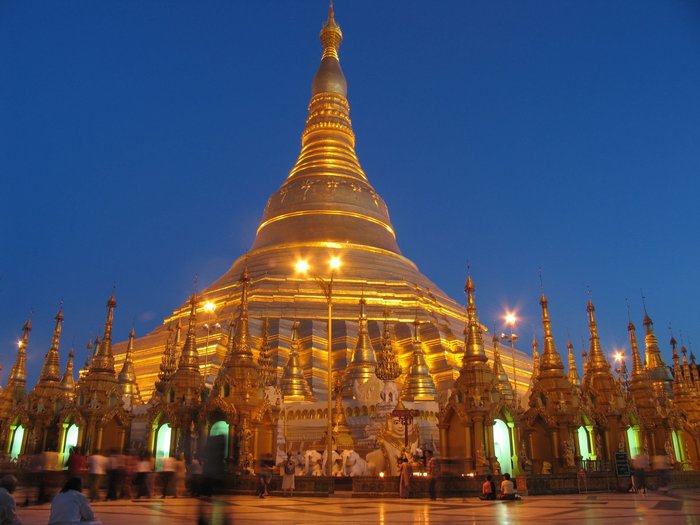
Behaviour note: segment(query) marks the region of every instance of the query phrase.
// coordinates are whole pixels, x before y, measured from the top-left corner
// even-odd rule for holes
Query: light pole
[[[501,339],[510,343],[512,360],[513,378],[513,397],[514,404],[517,408],[519,405],[519,401],[517,391],[517,372],[515,356],[515,343],[518,339],[517,334],[513,332],[515,326],[517,322],[517,316],[515,312],[506,312],[504,317],[506,325],[509,326],[509,334],[503,333],[500,335]]]
[[[332,421],[333,399],[332,360],[332,303],[333,283],[336,270],[340,269],[341,263],[340,257],[332,256],[328,262],[330,270],[330,275],[328,281],[318,276],[314,276],[314,278],[321,288],[326,299],[327,305],[327,321],[328,325],[327,352],[327,408],[328,412],[327,417],[326,454],[327,475],[332,478]],[[308,261],[301,259],[296,262],[295,267],[298,273],[307,274],[310,268]]]

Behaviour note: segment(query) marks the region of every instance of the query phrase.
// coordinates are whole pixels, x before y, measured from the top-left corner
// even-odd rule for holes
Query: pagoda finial
[[[70,395],[74,394],[75,383],[74,374],[74,353],[72,349],[68,355],[68,360],[64,374],[61,381],[61,385],[64,390]]]
[[[548,302],[544,293],[542,293],[540,301],[542,309],[542,319],[544,335],[544,345],[540,367],[540,372],[545,375],[550,376],[563,376],[563,371],[564,367],[560,356],[555,345],[551,329],[551,323],[548,310]]]
[[[360,309],[358,319],[358,336],[354,351],[345,372],[343,380],[343,392],[346,394],[351,393],[355,382],[364,383],[375,374],[377,363],[376,356],[369,337],[367,325],[366,305],[366,301],[363,294],[359,302]]]
[[[272,359],[269,338],[269,317],[263,317],[262,331],[261,344],[259,352],[258,362],[260,373],[260,380],[264,386],[271,386],[275,384],[276,380],[276,373],[272,366]]]
[[[196,345],[196,320],[197,298],[193,293],[190,300],[190,309],[188,330],[178,365],[178,369],[192,369],[199,370],[199,362],[198,351]]]
[[[31,321],[28,319],[23,326],[23,334],[21,339],[18,343],[18,348],[17,355],[9,376],[7,384],[8,389],[12,386],[26,386],[26,351],[28,344],[29,334],[32,329]]]
[[[589,297],[587,308],[589,322],[590,342],[589,346],[588,365],[586,368],[586,372],[601,372],[610,371],[610,365],[604,354],[601,346],[597,328],[597,324],[595,316],[595,308],[591,299]]]
[[[326,22],[320,33],[320,38],[323,49],[323,58],[332,57],[338,60],[338,51],[341,44],[343,35],[341,30],[334,18],[334,10],[332,0],[331,1],[329,7],[329,14]]]
[[[123,397],[126,401],[126,406],[131,407],[135,404],[140,404],[142,401],[136,377],[133,360],[133,356],[135,335],[135,329],[132,327],[129,334],[128,344],[123,365],[118,377]]]
[[[247,265],[246,265],[239,279],[241,287],[241,295],[240,310],[236,326],[234,337],[234,342],[233,353],[246,356],[252,358],[252,351],[250,347],[249,319],[248,314],[248,299],[250,280]]]
[[[101,344],[96,346],[94,356],[91,365],[91,370],[99,370],[114,373],[114,359],[111,346],[112,340],[112,335],[114,312],[116,305],[115,293],[113,288],[112,293],[107,302],[107,314],[105,323],[104,334]]]
[[[40,375],[39,382],[53,381],[58,382],[60,381],[60,371],[59,348],[62,325],[64,318],[62,311],[62,301],[57,314],[55,317],[56,324],[53,333],[51,346],[46,354]]]
[[[580,386],[581,384],[580,377],[578,373],[575,359],[573,343],[569,339],[567,343],[568,361],[569,370],[568,373],[568,378],[570,383],[575,386]]]
[[[470,361],[477,361],[486,362],[487,358],[485,352],[481,331],[481,326],[478,320],[475,302],[475,286],[469,274],[465,286],[465,290],[467,297],[467,322],[465,348],[465,352],[463,360],[465,364]]]
[[[415,328],[413,346],[413,355],[411,364],[408,369],[401,396],[403,399],[411,401],[424,401],[437,399],[437,393],[434,382],[424,356],[422,348],[422,344],[419,337],[419,322],[417,316],[414,321]]]
[[[631,380],[648,378],[647,377],[646,371],[643,365],[637,342],[635,326],[630,319],[628,324],[628,328],[630,343],[632,354],[632,363]]]
[[[401,375],[402,371],[394,352],[390,329],[390,325],[388,321],[389,313],[388,305],[384,311],[384,317],[382,341],[382,349],[378,356],[377,362],[376,373],[377,377],[384,381],[393,381]]]
[[[532,370],[531,381],[533,381],[539,378],[540,368],[540,361],[538,349],[538,343],[536,338],[533,334],[532,344],[531,342],[533,358],[533,366]]]
[[[493,372],[497,382],[497,388],[500,393],[502,398],[511,403],[514,399],[514,395],[513,388],[506,373],[500,356],[499,345],[499,338],[494,327],[492,340],[494,357],[493,362]]]
[[[304,376],[299,357],[298,321],[293,321],[289,355],[287,363],[284,369],[281,384],[281,391],[283,396],[288,400],[310,400],[314,399],[309,386]]]

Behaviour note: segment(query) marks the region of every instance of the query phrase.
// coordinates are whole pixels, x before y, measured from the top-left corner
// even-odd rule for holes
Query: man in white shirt
[[[100,488],[106,473],[107,458],[99,453],[95,453],[88,457],[88,471],[90,500],[93,501],[100,501]]]
[[[514,485],[511,479],[510,474],[504,473],[504,478],[500,485],[501,495],[499,499],[506,500],[512,500],[516,499],[516,494]]]

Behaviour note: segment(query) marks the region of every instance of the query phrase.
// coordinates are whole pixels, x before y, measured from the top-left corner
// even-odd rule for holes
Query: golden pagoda
[[[584,403],[590,405],[595,421],[595,453],[598,459],[612,461],[616,450],[627,450],[627,440],[624,435],[629,426],[629,416],[625,409],[625,397],[620,384],[612,374],[611,367],[603,351],[598,334],[594,303],[589,299],[587,309],[589,322],[590,340],[588,358],[582,383],[582,394],[584,398]]]
[[[249,274],[248,308],[251,334],[261,334],[265,322],[271,361],[279,378],[286,363],[291,321],[299,320],[298,369],[307,386],[298,383],[294,395],[307,400],[310,394],[320,402],[327,398],[328,299],[322,285],[331,283],[332,327],[332,371],[351,370],[346,377],[361,381],[373,371],[372,351],[381,342],[383,311],[388,305],[397,339],[393,347],[400,365],[406,371],[415,358],[415,348],[410,336],[410,323],[416,316],[429,321],[421,328],[423,359],[437,393],[446,396],[460,370],[463,345],[460,335],[465,319],[462,307],[431,282],[400,250],[386,204],[370,183],[355,152],[355,134],[350,117],[347,83],[340,62],[339,52],[343,34],[331,9],[320,34],[322,52],[320,64],[311,84],[311,95],[299,156],[281,186],[268,198],[251,249],[236,260],[227,272],[200,293],[200,302],[213,304],[212,312],[198,317],[194,332],[201,350],[205,338],[210,343],[205,351],[207,366],[216,370],[225,361],[227,336],[224,330],[211,333],[204,325],[224,324],[239,309],[238,279],[246,266]],[[141,393],[146,400],[171,371],[159,369],[158,363],[168,345],[169,325],[187,316],[188,305],[181,305],[152,332],[134,341],[133,358]],[[320,420],[318,427],[304,430],[317,443],[323,439],[324,428]],[[357,303],[364,297],[364,321],[357,322]],[[346,385],[341,395],[354,404],[352,389]],[[420,416],[427,421],[436,415],[437,405]],[[299,260],[309,267],[305,275],[296,270]],[[334,256],[340,265],[332,270],[327,264]],[[516,372],[525,380],[530,374],[526,367]],[[120,358],[126,353],[127,343],[117,347]],[[254,336],[252,348],[260,347],[260,339]],[[518,362],[526,362],[524,354],[518,354]],[[366,425],[358,419],[348,424]],[[361,356],[353,352],[359,345]]]
[[[122,390],[116,373],[112,348],[112,332],[116,299],[113,291],[107,302],[107,313],[102,341],[96,341],[94,351],[88,371],[76,386],[76,407],[81,419],[79,426],[80,434],[79,440],[87,453],[106,452],[125,449],[129,435],[133,415],[125,409],[122,397]]]
[[[5,388],[0,394],[0,445],[5,454],[16,457],[25,447],[25,430],[29,424],[27,405],[26,370],[27,348],[29,341],[29,334],[32,329],[31,321],[27,320],[24,325],[22,337],[18,343],[17,355]],[[15,440],[17,444],[13,447]]]
[[[554,340],[546,295],[542,293],[540,300],[542,312],[543,336],[543,350],[537,365],[538,373],[534,377],[529,395],[529,406],[525,413],[526,428],[520,430],[527,434],[528,451],[536,473],[576,471],[576,459],[581,457],[579,442],[575,433],[581,424],[582,412],[578,390],[564,373],[564,366]],[[537,346],[533,345],[533,355]]]
[[[124,361],[120,372],[118,376],[118,380],[121,386],[123,403],[127,407],[132,407],[143,403],[136,378],[133,361],[133,343],[135,336],[135,331],[132,326],[129,336],[129,341]]]

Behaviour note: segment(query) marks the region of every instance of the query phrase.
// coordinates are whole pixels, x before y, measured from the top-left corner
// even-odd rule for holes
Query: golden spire
[[[7,385],[7,389],[17,388],[18,387],[22,388],[26,387],[26,349],[28,345],[29,334],[32,329],[31,320],[27,320],[23,327],[23,334],[21,339],[18,343],[18,349],[16,359],[11,370]]]
[[[295,320],[292,326],[292,333],[290,345],[290,351],[287,363],[284,369],[282,377],[281,386],[282,395],[289,400],[297,401],[304,400],[312,400],[313,398],[309,385],[305,378],[300,364],[299,351],[298,328],[299,323]]]
[[[121,386],[122,394],[125,397],[130,398],[130,407],[137,403],[141,403],[141,396],[136,377],[133,360],[135,332],[133,326],[129,333],[129,337],[128,344],[123,365],[118,377],[118,380]]]
[[[375,353],[370,340],[367,328],[367,318],[365,310],[366,302],[363,296],[359,301],[360,311],[358,321],[358,335],[356,345],[348,365],[344,374],[343,387],[344,393],[351,393],[355,380],[360,383],[364,383],[374,375],[377,366]]]
[[[250,280],[247,267],[245,267],[239,279],[240,284],[242,289],[241,294],[240,309],[234,332],[233,339],[229,339],[229,351],[226,357],[224,366],[229,366],[235,361],[240,361],[241,359],[252,360],[253,354],[250,345],[249,320],[248,317],[248,288],[250,284]]]
[[[74,352],[71,350],[68,355],[68,360],[64,374],[61,381],[61,385],[66,392],[72,397],[74,394],[75,385],[74,374]]]
[[[533,336],[531,347],[532,345],[533,363],[531,381],[532,382],[539,378],[540,368],[540,361],[538,349],[538,344],[537,340],[535,336]]]
[[[573,343],[569,340],[567,344],[568,358],[568,364],[569,368],[568,375],[569,382],[576,387],[580,387],[581,383],[576,364],[575,359]]]
[[[166,383],[172,376],[176,369],[175,362],[175,352],[172,338],[174,334],[170,325],[167,329],[168,333],[160,365],[160,371],[158,374],[158,380],[155,384],[156,390],[161,393],[163,393]],[[179,318],[177,322],[178,329],[179,329],[180,323]]]
[[[630,319],[628,324],[628,328],[630,343],[632,354],[632,362],[631,381],[646,379],[648,379],[648,375],[643,365],[637,342],[635,326]]]
[[[605,357],[600,342],[597,329],[597,323],[595,317],[595,308],[591,299],[589,299],[587,306],[589,321],[590,343],[589,347],[588,364],[584,375],[591,373],[610,373],[611,368],[609,363]]]
[[[556,348],[551,329],[551,323],[548,310],[548,302],[544,293],[542,293],[540,301],[542,309],[542,319],[544,334],[544,347],[540,367],[540,376],[564,376],[563,372],[564,368],[561,358]]]
[[[196,313],[197,303],[196,296],[193,294],[190,300],[190,310],[188,331],[186,338],[180,357],[178,365],[178,369],[190,369],[199,370],[199,361],[198,352],[196,344]]]
[[[86,354],[85,361],[83,367],[79,371],[79,380],[82,380],[87,374],[89,370],[93,351],[93,343],[90,337],[86,346]]]
[[[323,54],[322,58],[332,57],[338,60],[338,52],[342,39],[342,33],[340,28],[335,21],[332,0],[329,7],[329,14],[326,23],[319,34],[323,49]]]
[[[413,345],[413,355],[412,362],[408,370],[401,396],[404,399],[410,401],[435,401],[437,398],[437,393],[433,379],[425,360],[421,342],[419,336],[419,322],[416,318],[414,322],[415,327]]]
[[[331,7],[328,19],[321,32],[323,55],[312,84],[312,94],[305,128],[302,134],[302,147],[296,162],[281,188],[271,195],[259,226],[252,250],[285,244],[334,242],[368,246],[400,254],[386,205],[368,181],[355,152],[355,139],[347,96],[347,83],[338,59],[338,50],[342,37]]]
[[[55,318],[56,322],[53,334],[51,346],[46,354],[38,383],[51,382],[60,382],[60,367],[59,354],[58,352],[62,327],[62,323],[64,318],[61,305]]]
[[[503,366],[500,355],[499,346],[499,338],[494,328],[494,333],[492,340],[494,351],[494,361],[493,370],[497,383],[497,387],[503,399],[509,402],[513,401],[514,397],[513,389]]]
[[[654,385],[657,395],[661,389],[670,397],[672,396],[673,384],[673,379],[671,374],[669,368],[664,361],[658,345],[658,341],[653,328],[653,322],[646,310],[646,305],[644,305],[644,319],[643,323],[645,328],[645,350],[646,368],[650,378]]]
[[[674,400],[679,401],[681,397],[687,393],[687,386],[684,379],[679,357],[677,350],[677,342],[673,336],[670,338],[670,343],[672,347],[673,371],[673,388]]]
[[[269,318],[265,317],[263,320],[261,342],[258,359],[258,363],[260,371],[260,380],[264,386],[273,386],[276,382],[276,372],[272,365],[272,358],[269,337]]]
[[[115,373],[114,364],[114,359],[111,346],[112,340],[112,332],[114,312],[116,305],[116,299],[113,291],[107,303],[107,315],[105,325],[104,334],[101,345],[96,345],[95,352],[91,365],[91,371],[101,371]]]
[[[384,317],[382,341],[382,349],[378,356],[377,362],[377,366],[375,371],[378,378],[384,381],[393,381],[401,375],[402,371],[393,348],[393,344],[390,332],[390,326],[388,320],[388,307],[384,312]]]
[[[467,327],[466,329],[467,335],[465,343],[465,351],[463,359],[463,368],[470,362],[487,362],[481,331],[481,326],[478,320],[477,316],[474,293],[476,288],[469,274],[465,287],[465,292],[467,295]]]

